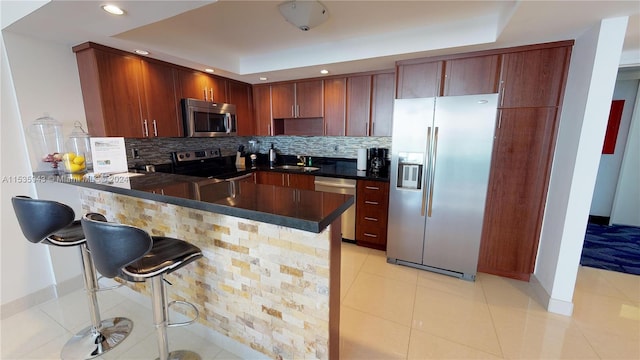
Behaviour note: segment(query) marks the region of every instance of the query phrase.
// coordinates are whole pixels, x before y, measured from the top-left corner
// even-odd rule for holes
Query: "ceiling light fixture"
[[[213,73],[215,72],[214,69],[208,68],[207,67],[204,71],[208,73]]]
[[[321,72],[319,73],[323,74],[327,74],[330,72],[326,69],[323,69],[319,71]]]
[[[259,80],[262,81],[266,81],[269,79],[266,77],[259,77]]]
[[[137,50],[136,48],[135,53],[142,55],[149,55],[149,51],[138,49]]]
[[[122,15],[124,14],[124,10],[115,5],[112,5],[108,4],[106,5],[102,5],[101,8],[105,11],[111,14],[116,15]]]
[[[327,20],[329,15],[327,9],[319,2],[315,0],[310,0],[299,1],[294,0],[281,3],[278,7],[281,14],[287,21],[303,31],[307,31],[321,24]]]

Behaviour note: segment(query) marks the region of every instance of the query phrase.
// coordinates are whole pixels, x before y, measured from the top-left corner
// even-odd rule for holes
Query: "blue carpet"
[[[591,267],[604,269],[631,274],[640,275],[640,228],[636,227],[616,225],[608,226],[589,223],[587,227],[580,264]]]

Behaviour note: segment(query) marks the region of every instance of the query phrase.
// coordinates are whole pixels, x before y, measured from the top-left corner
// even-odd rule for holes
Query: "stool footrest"
[[[182,322],[172,323],[170,321],[167,323],[167,327],[177,327],[184,326],[192,324],[198,319],[199,315],[199,311],[195,305],[189,302],[176,300],[168,303],[167,308],[167,309],[174,305],[178,304],[179,305],[186,305],[191,307],[195,313],[195,316],[191,319],[187,321]]]

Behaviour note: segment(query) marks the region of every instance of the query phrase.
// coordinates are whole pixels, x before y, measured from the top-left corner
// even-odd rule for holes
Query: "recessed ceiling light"
[[[136,48],[135,53],[142,55],[148,55],[149,53],[148,51],[139,49],[137,49]]]
[[[111,14],[116,15],[122,15],[124,14],[124,10],[115,5],[106,4],[108,5],[103,5],[101,6],[103,10]]]
[[[215,69],[208,68],[207,69],[206,67],[205,72],[212,73],[216,72],[213,70]]]
[[[259,77],[259,80],[263,81],[267,81],[269,79],[266,77]]]
[[[328,70],[324,69],[323,69],[319,72],[322,74],[327,74],[330,72]]]

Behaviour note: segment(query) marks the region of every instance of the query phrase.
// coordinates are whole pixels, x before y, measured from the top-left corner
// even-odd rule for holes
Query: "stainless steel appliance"
[[[492,151],[497,109],[498,94],[477,95],[395,100],[394,109],[391,165],[387,256],[388,262],[406,265],[471,280],[475,280]]]
[[[368,162],[369,168],[368,170],[374,173],[386,173],[388,170],[388,155],[389,153],[387,148],[369,148],[368,151]]]
[[[315,191],[320,191],[334,193],[345,194],[354,196],[354,204],[349,207],[341,216],[341,225],[342,239],[355,242],[355,231],[356,211],[355,207],[356,185],[356,180],[340,178],[322,177],[316,176],[314,181],[315,187]]]
[[[223,180],[240,180],[246,175],[247,177],[251,176],[251,171],[247,170],[238,170],[235,164],[235,156],[221,156],[220,148],[210,148],[208,149],[194,150],[174,152],[171,153],[172,162],[170,168],[165,170],[166,167],[160,168],[156,165],[155,170],[159,172],[169,172],[177,174],[208,178],[213,178]]]
[[[188,98],[181,100],[184,128],[184,133],[186,137],[205,137],[232,136],[237,134],[236,125],[236,109],[235,105],[222,103],[217,103]]]

